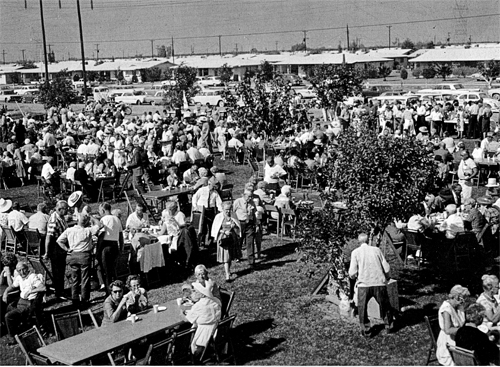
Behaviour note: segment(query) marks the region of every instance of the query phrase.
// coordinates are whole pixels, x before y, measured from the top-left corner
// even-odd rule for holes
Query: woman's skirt
[[[225,263],[229,262],[233,260],[240,259],[242,255],[241,250],[239,239],[236,233],[233,231],[231,234],[231,241],[230,245],[226,248],[221,247],[221,239],[219,234],[217,244],[217,261],[220,263]]]

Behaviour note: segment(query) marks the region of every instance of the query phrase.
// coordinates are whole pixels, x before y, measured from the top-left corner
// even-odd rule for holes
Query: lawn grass
[[[359,324],[348,322],[338,316],[333,306],[324,299],[324,295],[313,296],[311,292],[326,271],[326,265],[313,265],[298,261],[297,244],[288,239],[281,240],[275,236],[266,236],[263,242],[263,252],[265,258],[255,271],[251,271],[245,261],[233,264],[233,272],[239,276],[233,283],[225,284],[223,267],[215,263],[215,249],[202,251],[200,261],[209,267],[210,275],[217,283],[236,293],[231,313],[237,315],[233,334],[238,364],[261,365],[421,365],[425,363],[430,340],[422,317],[427,314],[434,314],[456,279],[444,279],[426,269],[404,269],[398,273],[400,303],[403,309],[399,332],[392,334],[381,333],[367,340],[359,334]],[[234,199],[242,195],[244,182],[252,175],[249,166],[234,166],[218,160],[216,164],[227,172],[228,181],[234,184]],[[186,280],[177,278],[174,282],[165,279],[166,285],[149,291],[151,303],[159,303],[182,296],[180,286]],[[24,360],[18,347],[7,348],[4,337],[0,339],[0,365],[23,365]],[[22,188],[10,189],[3,194],[22,203],[36,203],[36,185]],[[464,286],[479,283],[479,279],[465,279]],[[112,206],[121,208],[126,214],[126,206],[123,201]],[[92,297],[103,296],[94,291]]]

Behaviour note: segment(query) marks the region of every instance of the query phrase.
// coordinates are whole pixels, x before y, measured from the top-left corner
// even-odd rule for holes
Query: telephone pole
[[[350,45],[349,36],[349,32],[348,23],[346,27],[347,39],[347,51],[349,51]]]
[[[386,26],[388,29],[389,45],[389,50],[391,47],[391,30],[392,26]]]
[[[276,48],[277,53],[278,51],[278,43],[280,42],[276,41],[275,40]]]
[[[43,45],[45,74],[45,84],[48,85],[49,81],[48,62],[47,49],[46,40],[45,29],[43,11],[43,7],[42,0],[39,0],[40,8],[41,23],[42,35]]]
[[[25,61],[25,49],[23,49],[21,50],[22,54],[22,58],[24,64]]]
[[[172,36],[171,41],[171,51],[172,59],[172,63],[174,63],[174,39]]]
[[[2,51],[3,64],[5,65],[5,58],[6,52],[7,51],[3,50]]]
[[[222,56],[221,41],[221,37],[220,35],[218,36],[219,42],[219,52],[220,56]]]
[[[303,31],[304,36],[303,41],[305,47],[305,51],[307,51],[307,31]]]
[[[150,40],[151,44],[151,53],[153,59],[154,57],[154,40],[152,39]]]
[[[99,44],[95,44],[96,48],[96,62],[100,61],[99,60]]]
[[[78,19],[79,25],[80,41],[81,47],[82,69],[84,85],[83,91],[84,93],[84,100],[85,106],[87,103],[87,80],[85,64],[84,44],[83,35],[83,31],[81,18],[80,1],[81,0],[76,0],[77,10]]]

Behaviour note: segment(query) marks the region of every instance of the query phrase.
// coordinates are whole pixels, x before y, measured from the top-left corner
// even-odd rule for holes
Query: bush
[[[414,68],[412,72],[412,76],[418,79],[422,74],[422,69],[420,68]]]
[[[433,68],[425,68],[427,69],[423,69],[422,74],[425,79],[431,79],[435,77],[436,73],[435,69]]]
[[[363,77],[366,79],[373,79],[378,78],[379,73],[378,69],[372,66],[369,67],[363,71]]]
[[[408,73],[406,69],[401,69],[400,74],[401,78],[404,80],[406,80],[408,77]]]

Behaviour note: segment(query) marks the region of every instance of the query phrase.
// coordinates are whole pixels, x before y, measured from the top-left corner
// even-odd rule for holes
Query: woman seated
[[[494,342],[494,337],[487,334],[478,329],[478,326],[482,324],[483,320],[483,314],[485,310],[483,306],[477,303],[471,303],[465,309],[465,315],[466,321],[465,325],[459,328],[455,337],[456,346],[462,348],[473,351],[479,365],[499,364],[499,352],[498,348]]]
[[[221,301],[213,295],[209,289],[204,287],[199,283],[193,283],[193,290],[191,298],[194,303],[192,308],[186,312],[186,317],[196,330],[191,343],[191,349],[196,361],[199,361],[201,355],[205,347],[206,347],[213,332],[221,318]]]
[[[470,296],[468,289],[459,285],[455,285],[451,290],[449,294],[448,299],[444,301],[439,309],[438,314],[439,325],[441,329],[437,341],[436,358],[441,365],[450,366],[454,364],[446,344],[455,345],[455,336],[459,328],[465,324],[465,315],[462,308],[466,297]]]
[[[479,296],[476,302],[484,307],[485,311],[484,310],[485,321],[492,323],[493,326],[498,325],[500,318],[500,308],[498,302],[495,298],[499,293],[499,280],[497,276],[493,275],[482,275],[482,281],[483,293]]]
[[[126,294],[127,300],[126,306],[127,310],[130,314],[134,314],[143,311],[149,307],[148,298],[147,293],[145,289],[141,287],[141,281],[139,275],[129,275],[127,279],[127,288],[129,289],[129,293]]]
[[[177,174],[177,170],[178,170],[176,166],[172,166],[168,168],[169,174],[166,179],[166,187],[170,189],[178,187],[182,182],[179,178]]]
[[[195,267],[195,271],[194,271],[196,279],[196,282],[192,284],[198,283],[200,284],[205,288],[206,288],[213,294],[215,298],[221,300],[221,297],[220,290],[217,284],[211,279],[209,277],[207,268],[204,265],[200,264]]]
[[[167,202],[166,207],[162,212],[162,219],[160,223],[160,230],[158,234],[158,241],[163,244],[167,244],[170,245],[169,252],[176,251],[180,232],[179,224],[177,222],[174,217],[177,209],[177,204],[174,202]]]
[[[97,175],[98,174],[103,174],[109,177],[116,177],[117,170],[116,167],[113,162],[109,159],[105,159],[102,163],[99,164],[96,170]]]
[[[124,286],[123,282],[119,280],[115,280],[110,284],[109,288],[110,294],[104,302],[103,309],[103,314],[102,327],[123,320],[127,318],[127,306],[128,296],[124,296]]]

